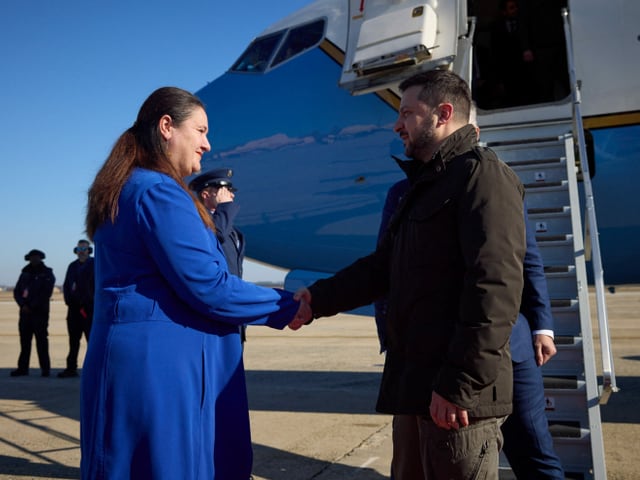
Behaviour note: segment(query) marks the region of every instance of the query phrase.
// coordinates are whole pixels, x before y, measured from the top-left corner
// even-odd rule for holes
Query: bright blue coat
[[[229,274],[223,253],[214,234],[203,223],[189,194],[167,175],[137,168],[122,189],[116,222],[103,224],[95,234],[95,263],[96,285],[94,323],[82,373],[81,406],[82,479],[186,479],[247,480],[251,472],[252,457],[247,397],[239,329],[240,324],[262,324],[281,329],[292,320],[298,305],[287,292],[253,285]]]

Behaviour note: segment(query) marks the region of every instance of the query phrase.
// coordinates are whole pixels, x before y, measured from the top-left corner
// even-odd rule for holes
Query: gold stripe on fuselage
[[[586,117],[583,118],[583,124],[585,128],[590,129],[606,128],[636,125],[640,124],[640,112],[630,112],[626,113],[610,114],[596,116]]]

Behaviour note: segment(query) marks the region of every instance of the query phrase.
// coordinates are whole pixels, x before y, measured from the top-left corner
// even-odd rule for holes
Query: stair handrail
[[[572,41],[568,10],[564,7],[561,12],[563,21],[566,45],[567,60],[573,105],[574,117],[581,166],[583,173],[583,181],[585,193],[585,206],[590,235],[592,264],[594,276],[595,295],[601,350],[603,374],[603,383],[600,387],[600,394],[599,403],[603,405],[607,403],[612,393],[619,391],[616,383],[606,307],[603,268],[601,258],[593,191],[587,158],[586,144],[581,111],[581,103],[580,88],[577,82],[574,65]]]

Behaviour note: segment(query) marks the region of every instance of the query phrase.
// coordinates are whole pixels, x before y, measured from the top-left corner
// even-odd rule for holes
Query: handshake
[[[294,300],[299,301],[300,303],[298,310],[292,321],[288,325],[291,330],[299,330],[303,325],[309,324],[313,319],[313,312],[311,306],[311,292],[306,288],[302,286],[294,295]]]

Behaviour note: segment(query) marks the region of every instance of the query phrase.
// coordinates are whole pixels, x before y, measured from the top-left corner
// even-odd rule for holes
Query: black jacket
[[[50,298],[53,292],[55,281],[55,277],[51,268],[47,267],[43,262],[36,265],[29,264],[23,268],[13,292],[14,298],[17,303],[20,307],[27,305],[33,314],[48,314],[50,307]]]
[[[95,284],[94,271],[94,257],[89,257],[83,262],[76,260],[70,263],[67,269],[63,286],[63,293],[66,306],[78,309],[84,307],[93,310]]]
[[[428,164],[416,161],[400,162],[412,185],[390,222],[389,230],[374,253],[357,261],[328,279],[320,280],[310,287],[314,316],[326,316],[367,304],[385,294],[388,299],[387,324],[387,352],[377,408],[381,413],[427,415],[432,391],[436,391],[449,401],[469,411],[471,417],[503,416],[511,412],[512,378],[509,337],[518,313],[523,285],[523,258],[525,250],[525,234],[523,208],[523,187],[514,172],[496,157],[491,150],[477,147],[475,129],[469,125],[460,129],[447,138]]]

